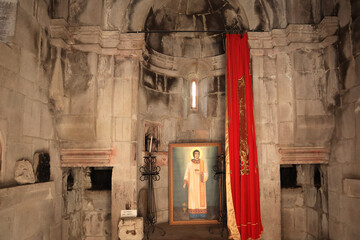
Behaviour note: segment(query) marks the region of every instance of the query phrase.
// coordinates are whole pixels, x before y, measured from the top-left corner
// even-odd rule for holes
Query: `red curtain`
[[[230,169],[230,173],[231,191],[233,206],[235,212],[236,224],[242,240],[247,239],[259,239],[263,229],[261,221],[259,189],[259,177],[254,123],[252,81],[250,70],[250,56],[248,44],[248,35],[232,34],[227,34],[227,43],[226,47],[227,63],[227,93],[228,145]]]

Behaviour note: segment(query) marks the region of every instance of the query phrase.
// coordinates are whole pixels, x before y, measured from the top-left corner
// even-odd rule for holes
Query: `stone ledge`
[[[9,208],[12,206],[38,199],[41,200],[51,200],[54,198],[55,184],[52,180],[49,182],[40,183],[21,185],[13,186],[0,189],[0,210]]]
[[[351,197],[360,198],[360,179],[353,179],[347,178],[343,180],[343,191],[346,196]]]
[[[286,147],[278,146],[278,151],[280,155],[280,164],[328,164],[329,153],[329,149],[324,147]]]
[[[286,29],[275,29],[270,32],[249,32],[249,43],[252,54],[259,55],[263,54],[258,50],[270,50],[276,48],[283,48],[281,47],[289,48],[289,50],[300,48],[309,48],[311,49],[324,48],[334,43],[338,40],[338,36],[336,35],[338,28],[338,18],[328,16],[323,19],[322,22],[317,25],[303,24],[292,24],[288,25]]]
[[[112,166],[112,149],[61,149],[61,167],[108,167]]]
[[[55,46],[68,49],[73,47],[79,50],[89,52],[93,52],[106,55],[116,55],[121,54],[123,49],[129,51],[133,54],[140,55],[137,50],[141,50],[144,46],[144,34],[124,33],[117,31],[104,31],[98,26],[71,26],[63,19],[52,19],[49,26],[51,39],[50,43]]]

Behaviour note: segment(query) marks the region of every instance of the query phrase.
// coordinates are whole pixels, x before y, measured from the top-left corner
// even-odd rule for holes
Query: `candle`
[[[153,136],[151,136],[150,147],[149,153],[150,152],[151,154],[152,142]]]

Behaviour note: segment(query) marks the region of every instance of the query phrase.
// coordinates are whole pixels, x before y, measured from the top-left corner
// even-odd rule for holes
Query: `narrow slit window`
[[[191,83],[191,109],[197,109],[197,82],[196,80],[192,80]]]

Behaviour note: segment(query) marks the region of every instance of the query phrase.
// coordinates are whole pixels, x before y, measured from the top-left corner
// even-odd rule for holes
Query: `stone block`
[[[132,104],[131,102],[132,98],[132,94],[131,79],[127,78],[125,79],[115,79],[114,83],[114,87],[113,112],[114,116],[131,116],[132,110]]]
[[[294,208],[282,208],[281,213],[281,217],[282,225],[281,223],[282,231],[288,232],[292,232],[295,231],[294,213]]]
[[[295,129],[295,143],[303,145],[310,145],[320,146],[326,144],[331,138],[334,127],[334,120],[332,116],[328,116],[298,116],[297,119]]]
[[[329,202],[329,221],[332,222],[332,221],[339,222],[340,220],[340,212],[341,212],[340,208],[341,204],[340,193],[334,192],[330,192],[330,190],[328,194],[329,198],[328,200]]]
[[[40,102],[33,101],[27,98],[25,100],[24,116],[23,121],[23,134],[27,136],[40,137],[41,114],[41,109],[42,107]]]
[[[339,63],[339,59],[337,50],[335,46],[333,45],[329,46],[324,49],[324,65],[325,69],[335,69],[338,67]]]
[[[86,236],[104,236],[105,234],[104,224],[107,217],[108,219],[108,214],[100,212],[94,211],[84,211],[83,222],[82,221],[84,234]]]
[[[130,141],[131,139],[131,119],[129,118],[116,118],[115,123],[115,137],[116,141]]]
[[[182,78],[168,77],[166,78],[167,84],[167,91],[170,93],[180,93],[180,95],[183,91],[183,80]]]
[[[98,1],[94,0],[89,0],[91,1],[81,2],[75,2],[74,4],[70,4],[70,19],[71,19],[73,23],[83,25],[97,26],[101,26],[102,22],[102,20],[103,4]]]
[[[274,56],[268,55],[268,56],[263,58],[263,62],[264,76],[270,78],[274,78],[276,74],[276,57]]]
[[[24,78],[32,82],[36,82],[38,79],[38,65],[39,67],[38,61],[35,55],[29,51],[28,51],[25,49],[21,49],[20,58],[20,75]]]
[[[354,138],[355,136],[355,117],[354,104],[347,104],[343,109],[340,119],[340,126],[339,126],[341,133],[341,137],[344,138]]]
[[[181,117],[182,112],[186,110],[184,105],[183,104],[183,96],[179,94],[169,94],[169,109],[172,117]],[[209,103],[207,103],[208,105],[208,110],[209,112],[209,108],[214,111],[215,111],[214,115],[216,115],[216,105],[214,105],[211,107],[210,108]]]
[[[296,114],[298,115],[315,116],[322,115],[326,115],[326,114],[323,103],[319,100],[297,100],[296,103]]]
[[[319,234],[318,228],[319,230],[319,219],[318,212],[310,208],[307,208],[307,229],[309,234],[310,234],[317,239]]]
[[[293,102],[285,102],[279,101],[279,106],[278,104],[279,112],[279,121],[282,122],[291,122],[295,120],[294,113],[294,106]]]
[[[161,130],[161,147],[169,145],[167,144],[176,140],[176,125],[177,119],[175,118],[168,118],[163,120],[162,125],[163,126]],[[167,149],[163,149],[161,150],[167,151]]]
[[[161,210],[167,210],[169,209],[168,204],[168,188],[167,188],[163,187],[165,188],[160,188],[154,189],[155,193],[155,195],[156,209]]]
[[[302,188],[282,188],[281,191],[281,207],[284,208],[292,208],[303,205],[303,193]]]
[[[296,99],[311,99],[316,100],[314,99],[319,99],[320,96],[319,91],[319,84],[318,86],[319,78],[318,80],[314,73],[294,72],[293,71],[293,75],[295,83],[295,89]]]
[[[290,0],[286,5],[286,10],[287,22],[291,24],[304,24],[313,23],[312,20],[312,10],[311,1],[309,0],[304,1],[301,3],[295,0]]]
[[[300,232],[306,232],[307,228],[306,230],[307,225],[306,218],[306,208],[301,208],[297,207],[294,209],[295,227],[295,231]]]
[[[41,117],[40,122],[41,120],[40,130],[40,134],[41,138],[48,139],[53,139],[54,137],[54,130],[53,117],[51,114],[47,105],[42,104],[41,109]]]
[[[337,162],[342,163],[347,163],[354,162],[355,160],[355,143],[353,139],[344,139],[346,140],[341,140],[337,142],[337,143],[334,147],[334,151],[335,157]]]
[[[323,67],[323,59],[322,54],[319,50],[315,50],[309,51],[297,50],[299,51],[294,52],[292,57],[294,69],[299,72],[311,72],[318,69],[322,69]]]
[[[1,42],[0,43],[0,52],[3,54],[0,54],[0,65],[9,70],[15,73],[19,72],[19,52],[18,48],[15,47],[11,48],[7,45]]]
[[[329,166],[328,169],[328,189],[331,191],[337,192],[341,192],[342,190],[342,181],[343,179],[342,174],[342,170],[341,166],[337,165],[333,166]],[[329,200],[330,202],[330,199]]]
[[[138,59],[129,57],[130,58],[117,58],[115,62],[115,73],[114,77],[124,79],[130,79],[137,78],[139,73],[139,63]]]
[[[353,197],[341,196],[342,206],[341,204],[340,221],[344,223],[346,224],[344,225],[354,228],[358,228],[358,224],[360,219],[360,208],[358,207],[360,202],[360,199],[358,198]]]
[[[141,218],[121,218],[118,224],[118,230],[119,228],[118,236],[120,240],[142,240],[144,236],[143,231],[143,219]]]
[[[329,226],[328,219],[326,214],[322,214],[321,221],[321,237],[324,239],[329,239]]]
[[[330,220],[329,223],[329,239],[343,239],[344,237],[344,227],[342,223],[335,221]]]
[[[16,23],[16,27],[15,34],[16,38],[14,40],[20,47],[24,48],[28,51],[35,55],[39,54],[38,53],[40,26],[36,21],[32,14],[28,14],[23,8],[18,8],[17,12]]]
[[[349,89],[359,84],[359,83],[358,79],[356,75],[355,62],[352,60],[350,60],[345,64],[340,65],[340,72],[343,77],[341,80],[344,82],[345,89]]]
[[[255,128],[256,130],[256,138],[258,142],[263,143],[270,143],[275,141],[277,137],[276,130],[274,124],[270,123],[265,123],[267,124],[256,124]]]
[[[95,102],[96,98],[95,91],[95,87],[92,83],[86,90],[87,91],[80,92],[76,94],[72,94],[70,101],[70,113],[74,115],[84,114],[91,115],[95,113]]]
[[[360,180],[358,179],[353,179],[347,178],[343,180],[343,191],[346,196],[351,197],[360,198]]]
[[[294,142],[294,123],[292,122],[281,122],[283,123],[279,123],[279,143],[282,144],[293,144]]]
[[[314,208],[317,200],[317,194],[318,196],[317,188],[313,187],[309,187],[307,188],[306,188],[305,192],[304,196],[305,194],[305,205],[308,207]]]
[[[57,120],[57,122],[56,129],[59,136],[62,140],[85,141],[95,140],[95,121],[94,117],[86,116],[63,116],[63,117]]]
[[[259,89],[257,97],[259,97],[259,101],[265,103],[276,103],[277,101],[277,85],[276,81],[262,79],[258,85],[256,86],[260,88]],[[256,98],[256,92],[254,89],[254,98]],[[255,85],[254,83],[254,87],[255,89]]]

